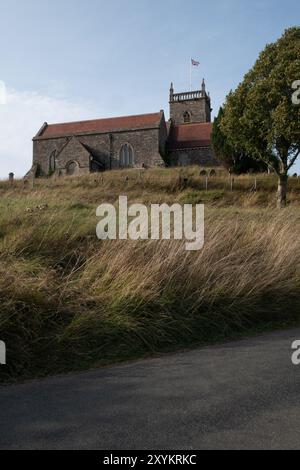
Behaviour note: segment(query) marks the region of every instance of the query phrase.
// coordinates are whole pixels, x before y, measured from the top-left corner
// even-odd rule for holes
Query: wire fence
[[[185,190],[210,191],[218,190],[229,191],[239,191],[256,192],[261,190],[266,191],[273,191],[277,188],[278,180],[276,175],[264,173],[254,174],[250,173],[241,175],[228,174],[225,170],[216,169],[206,170],[193,168],[151,169],[137,169],[119,170],[100,173],[93,173],[89,175],[66,177],[57,177],[54,175],[50,178],[36,178],[32,177],[21,180],[15,179],[13,174],[10,173],[8,180],[0,182],[0,188],[5,189],[9,188],[17,190],[38,190],[41,188],[55,188],[72,186],[83,187],[92,187],[119,188],[125,190],[147,190],[174,191]],[[296,175],[289,177],[289,188],[300,193],[300,178]]]

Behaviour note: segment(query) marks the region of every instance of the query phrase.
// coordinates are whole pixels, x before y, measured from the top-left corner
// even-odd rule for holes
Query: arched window
[[[66,167],[67,175],[71,176],[76,174],[78,171],[78,163],[74,161],[70,162],[69,162]]]
[[[185,123],[190,123],[191,121],[191,114],[187,111],[186,111],[183,116],[184,122]]]
[[[56,150],[55,150],[51,153],[49,161],[49,172],[50,174],[55,172],[56,168]]]
[[[127,144],[123,145],[120,151],[120,166],[123,167],[132,167],[134,164],[134,153],[133,149],[130,144]]]

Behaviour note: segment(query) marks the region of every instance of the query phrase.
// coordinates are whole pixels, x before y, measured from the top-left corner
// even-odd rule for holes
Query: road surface
[[[69,376],[57,377],[29,383],[0,388],[0,449],[49,449],[150,450],[251,449],[300,449],[300,366],[293,366],[291,360],[291,343],[300,338],[300,329],[268,334],[254,338],[201,349]]]

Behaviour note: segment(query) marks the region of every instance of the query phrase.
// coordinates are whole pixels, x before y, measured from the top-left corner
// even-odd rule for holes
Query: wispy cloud
[[[23,92],[7,88],[5,102],[0,105],[0,178],[6,178],[9,172],[14,172],[17,177],[23,176],[30,169],[32,160],[32,138],[37,132],[44,122],[60,122],[76,120],[88,119],[96,117],[95,111],[91,105],[84,105],[70,102],[65,99],[48,96],[44,96],[35,92]]]

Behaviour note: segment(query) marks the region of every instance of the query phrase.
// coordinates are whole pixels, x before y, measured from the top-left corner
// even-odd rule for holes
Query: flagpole
[[[190,59],[190,91],[192,91],[192,59]]]

